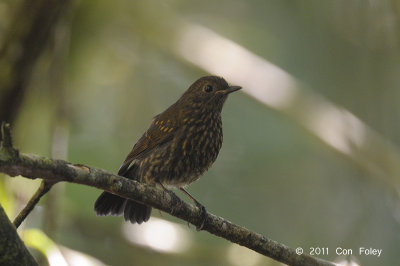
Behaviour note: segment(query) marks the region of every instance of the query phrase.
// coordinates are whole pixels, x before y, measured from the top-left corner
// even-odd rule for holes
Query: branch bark
[[[18,235],[15,228],[10,221],[4,211],[0,204],[0,265],[38,265],[32,256],[28,251],[26,247]]]
[[[42,180],[41,184],[37,191],[32,197],[24,208],[18,215],[14,220],[13,223],[16,228],[18,228],[21,224],[31,212],[39,201],[41,197],[45,195],[51,188],[54,185],[44,180]]]
[[[2,145],[0,148],[0,171],[12,177],[19,175],[32,179],[40,178],[50,183],[67,182],[85,185],[93,187],[113,193],[117,195],[143,203],[168,213],[198,227],[202,224],[201,211],[197,208],[183,201],[173,193],[169,193],[161,189],[141,183],[113,174],[101,169],[80,164],[74,164],[61,160],[55,160],[40,156],[20,153],[15,150],[12,146]],[[202,229],[230,241],[246,247],[271,258],[289,265],[303,265],[308,266],[315,265],[332,266],[336,264],[304,254],[297,256],[295,250],[259,234],[232,223],[211,213],[207,213],[206,221]],[[10,136],[3,136],[4,141],[10,139]],[[7,134],[8,130],[3,130]]]

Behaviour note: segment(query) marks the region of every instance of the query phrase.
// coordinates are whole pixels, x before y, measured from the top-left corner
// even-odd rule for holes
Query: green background
[[[375,157],[368,161],[354,159],[339,152],[314,135],[291,114],[304,111],[295,106],[287,113],[267,106],[246,94],[246,87],[240,92],[231,94],[223,110],[224,143],[216,163],[203,177],[187,189],[211,212],[293,248],[301,247],[307,252],[313,247],[327,247],[330,253],[318,257],[334,261],[352,260],[363,265],[395,265],[399,260],[400,232],[399,172],[395,170],[374,174],[374,161],[396,161],[400,142],[400,21],[400,3],[394,0],[348,1],[271,1],[182,1],[85,0],[75,2],[58,27],[54,38],[36,66],[17,120],[13,127],[15,145],[22,152],[63,158],[74,163],[86,164],[115,172],[135,142],[148,127],[152,118],[178,99],[188,86],[199,77],[210,74],[199,66],[188,62],[176,50],[176,32],[185,22],[200,25],[232,41],[289,73],[306,91],[320,96],[358,117],[383,143],[364,142],[366,146],[370,145]],[[184,252],[164,253],[130,243],[124,235],[122,217],[95,217],[93,204],[100,190],[72,184],[58,184],[27,219],[21,230],[36,228],[46,233],[56,244],[88,254],[109,265],[280,265],[269,259],[261,257],[205,232],[197,232],[183,222],[154,210],[153,216],[175,222],[185,232],[191,244]],[[24,205],[39,183],[19,177],[14,179],[0,176],[0,198],[11,220]],[[0,11],[5,22],[15,6],[11,1],[0,1]],[[357,255],[360,247],[383,249],[381,257]],[[337,247],[353,249],[353,256],[341,256],[334,254]],[[239,254],[238,261],[232,254]]]

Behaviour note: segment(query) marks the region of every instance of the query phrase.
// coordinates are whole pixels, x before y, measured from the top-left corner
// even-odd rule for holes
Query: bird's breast
[[[199,178],[212,164],[216,159],[221,148],[223,139],[221,116],[208,115],[210,116],[195,118],[188,118],[174,136],[172,140],[156,149],[140,162],[141,175],[146,183],[160,182],[167,186],[181,187],[193,182]]]
[[[216,159],[221,148],[223,139],[222,124],[220,119],[214,119],[211,115],[210,119],[202,119],[194,120],[190,123],[183,125],[180,136],[176,139],[176,143],[171,151],[176,155],[172,156],[179,159],[174,162],[172,171],[173,173],[170,179],[170,182],[176,182],[180,184],[188,184],[198,179],[212,164]]]

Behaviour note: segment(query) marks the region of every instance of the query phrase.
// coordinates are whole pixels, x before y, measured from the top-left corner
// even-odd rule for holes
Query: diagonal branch
[[[14,226],[9,220],[4,210],[0,203],[0,265],[38,265],[38,264],[29,252],[23,242],[19,237]]]
[[[44,180],[42,180],[41,184],[37,191],[36,192],[32,197],[24,208],[18,215],[14,220],[13,223],[16,228],[18,228],[25,219],[31,212],[39,201],[41,197],[45,195],[51,188],[54,184],[55,183],[51,183]]]
[[[26,154],[15,152],[10,152],[10,148],[16,152],[15,148],[0,146],[0,171],[13,177],[19,175],[31,179],[40,178],[49,183],[56,183],[62,181],[90,186],[113,193],[122,197],[128,198],[153,207],[168,213],[199,227],[203,220],[201,216],[201,210],[183,201],[178,197],[172,193],[168,193],[161,189],[141,183],[113,174],[101,169],[79,164],[74,164],[61,160],[55,160],[35,155]],[[305,254],[301,255],[297,255],[295,250],[259,234],[237,225],[210,213],[207,213],[206,222],[202,229],[230,241],[246,247],[278,261],[291,265],[334,265],[336,264],[315,258]],[[2,139],[6,139],[10,136],[3,136]]]

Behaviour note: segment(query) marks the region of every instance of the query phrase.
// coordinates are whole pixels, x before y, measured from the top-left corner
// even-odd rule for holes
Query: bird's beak
[[[242,87],[238,86],[230,86],[228,89],[224,90],[225,94],[229,94],[238,90],[242,89]]]

